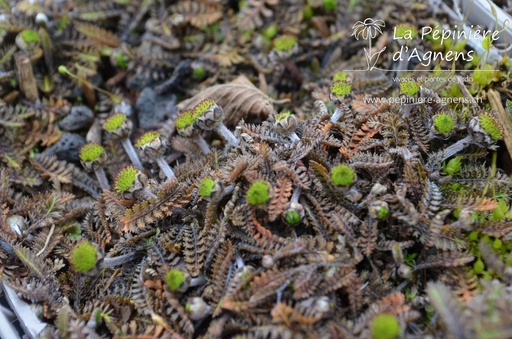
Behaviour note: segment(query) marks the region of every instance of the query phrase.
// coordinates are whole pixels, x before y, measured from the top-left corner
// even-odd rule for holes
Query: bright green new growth
[[[486,86],[492,82],[498,81],[500,78],[500,74],[499,70],[495,70],[493,66],[489,64],[485,64],[480,68],[478,68],[473,71],[473,81],[482,86]]]
[[[297,40],[296,38],[288,35],[284,35],[279,37],[274,40],[274,48],[276,51],[285,52],[291,50],[294,45],[296,44]]]
[[[181,271],[177,269],[171,269],[166,275],[166,283],[170,290],[173,291],[178,291],[180,288],[182,284],[186,279],[186,278],[185,274]]]
[[[400,325],[397,318],[393,314],[385,313],[381,313],[375,317],[370,325],[372,336],[372,338],[377,339],[393,339],[399,336],[400,332]]]
[[[120,52],[116,54],[115,59],[118,65],[121,69],[126,69],[128,65],[129,61],[128,57],[124,54],[124,53]]]
[[[336,73],[335,73],[333,77],[333,81],[348,81],[348,73],[343,71],[341,71]]]
[[[489,51],[493,45],[492,44],[491,35],[487,35],[482,41],[482,47],[487,51]]]
[[[331,11],[335,10],[337,5],[337,0],[323,0],[323,6],[326,10]]]
[[[62,65],[61,64],[58,68],[59,73],[63,74],[64,75],[68,74],[69,72],[66,66]]]
[[[486,113],[481,114],[479,117],[479,121],[482,128],[486,133],[490,135],[493,140],[496,141],[501,140],[503,137],[503,132],[502,128],[496,120],[496,118],[491,114],[486,112]]]
[[[181,112],[178,116],[175,121],[175,125],[177,129],[183,129],[193,124],[194,124],[198,117],[193,110],[186,110]]]
[[[292,114],[289,112],[283,112],[276,115],[276,121],[279,121],[290,116]]]
[[[343,164],[342,164],[332,168],[331,173],[331,180],[335,186],[347,186],[351,185],[354,181],[355,177],[355,173],[354,170],[347,165]]]
[[[296,211],[295,211],[291,210],[293,211],[288,211],[285,216],[285,219],[287,223],[291,225],[295,225],[301,222],[301,218],[299,213]]]
[[[342,96],[350,94],[351,90],[351,84],[347,81],[335,81],[331,86],[331,93],[332,93],[337,96]]]
[[[389,209],[384,207],[380,207],[380,208],[377,214],[377,218],[381,219],[385,219],[389,214]]]
[[[210,197],[213,191],[214,185],[215,187],[215,182],[212,178],[208,177],[206,177],[200,182],[199,189],[199,195],[204,198]]]
[[[194,108],[194,110],[193,115],[197,121],[197,118],[201,116],[205,111],[212,107],[215,103],[216,102],[212,99],[206,99],[202,101]]]
[[[40,40],[38,33],[32,30],[25,30],[20,33],[20,34],[24,41],[28,44],[38,44]]]
[[[199,66],[201,67],[193,68],[193,71],[192,71],[195,77],[200,80],[203,79],[204,76],[206,72],[204,68],[205,67]]]
[[[276,24],[271,24],[271,25],[267,27],[267,28],[263,30],[263,34],[267,39],[271,39],[275,37],[278,31],[277,26]]]
[[[456,174],[460,171],[461,166],[462,156],[457,156],[449,161],[443,169],[443,171],[447,174],[452,176]]]
[[[121,193],[126,191],[130,189],[135,181],[138,174],[140,173],[138,169],[133,166],[130,165],[123,168],[119,173],[116,179],[115,184],[115,188],[118,193]]]
[[[148,131],[138,138],[138,139],[135,144],[135,146],[140,148],[145,146],[152,142],[154,140],[160,137],[161,135],[161,133],[157,131]]]
[[[96,247],[88,241],[82,241],[74,247],[71,253],[71,263],[76,271],[82,273],[86,273],[95,267],[97,260],[98,252]]]
[[[496,238],[493,243],[493,249],[497,251],[501,249],[503,245],[503,243],[501,239],[497,238]]]
[[[85,144],[80,150],[79,153],[79,157],[81,161],[85,163],[92,162],[99,158],[105,151],[105,149],[100,145],[96,143],[87,143],[89,144]]]
[[[409,96],[413,96],[419,91],[419,87],[416,82],[412,81],[405,81],[400,84],[400,91],[405,94]]]
[[[434,118],[434,125],[437,131],[442,134],[446,135],[453,131],[455,124],[454,119],[449,114],[445,113],[438,113]]]
[[[397,38],[401,38],[412,39],[416,37],[418,33],[416,27],[410,24],[406,23],[402,24],[400,24],[395,27],[395,35]]]
[[[481,259],[477,259],[474,264],[473,267],[475,275],[476,274],[482,274],[484,270],[485,266],[485,265]]]
[[[111,132],[112,132],[119,128],[126,120],[126,115],[122,113],[117,113],[108,118],[103,125],[103,127],[106,131]]]
[[[247,193],[246,198],[247,203],[254,206],[263,205],[269,200],[270,196],[270,185],[263,181],[255,181],[250,187]]]

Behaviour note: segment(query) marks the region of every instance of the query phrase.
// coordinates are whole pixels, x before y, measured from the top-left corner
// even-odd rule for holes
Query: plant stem
[[[121,142],[133,165],[139,169],[143,169],[142,165],[138,156],[131,142],[127,137],[126,139],[121,140]]]
[[[66,67],[62,66],[59,67],[59,72],[67,75],[78,81],[79,83],[84,84],[106,95],[110,98],[113,103],[118,104],[121,102],[121,99],[117,96],[112,93],[109,92],[96,86],[95,86],[83,77],[81,77],[75,74],[70,72]]]
[[[299,198],[302,190],[300,186],[299,188],[298,185],[293,192],[292,196],[290,200],[290,203],[299,203]]]
[[[104,190],[108,190],[109,188],[109,184],[107,179],[106,174],[103,168],[100,168],[95,171],[95,174],[100,184],[100,187]]]
[[[205,140],[204,139],[200,134],[197,134],[193,136],[192,139],[200,149],[203,154],[208,154],[210,151],[209,147]]]
[[[495,178],[497,170],[497,151],[493,151],[492,153],[491,172],[489,176],[489,179],[491,180],[488,180],[483,190],[483,194],[484,196],[486,195],[489,188],[489,186],[493,179]],[[493,185],[493,196],[497,195],[496,194],[495,189],[495,185]]]
[[[288,135],[288,136],[292,142],[298,141],[300,140],[296,133],[294,132],[292,132],[292,133]]]
[[[114,257],[105,257],[101,263],[101,268],[109,268],[124,264],[133,260],[137,258],[139,253],[135,252],[134,252],[123,255]]]
[[[330,123],[335,123],[337,122],[344,116],[345,112],[349,111],[349,109],[346,104],[342,103],[338,106],[337,106],[335,111],[331,117],[330,121],[332,122]]]
[[[176,177],[173,171],[163,157],[160,157],[156,159],[158,165],[165,174],[167,178],[167,179],[171,180],[172,179],[176,179]]]
[[[201,275],[197,277],[191,279],[189,287],[193,287],[203,285],[207,282],[203,275]]]
[[[148,202],[151,198],[156,199],[157,199],[157,196],[153,193],[146,187],[142,192],[142,199],[148,200]]]
[[[238,145],[238,140],[231,131],[228,130],[226,126],[222,123],[219,123],[215,128],[215,129],[222,137],[227,143],[229,145],[233,147],[237,147]]]
[[[462,150],[470,145],[473,139],[471,135],[467,135],[466,137],[460,140],[448,147],[442,151],[442,157],[441,162],[449,158]]]

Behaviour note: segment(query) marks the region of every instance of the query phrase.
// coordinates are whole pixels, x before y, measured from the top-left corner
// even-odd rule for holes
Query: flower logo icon
[[[372,70],[377,62],[379,58],[381,53],[387,48],[385,47],[378,51],[372,54],[371,52],[372,44],[372,39],[376,37],[378,34],[382,34],[382,28],[386,26],[383,20],[375,20],[371,18],[367,18],[363,21],[358,21],[354,24],[352,28],[353,30],[352,34],[358,41],[361,37],[364,40],[368,40],[368,49],[364,48],[366,58],[368,67],[367,70]]]

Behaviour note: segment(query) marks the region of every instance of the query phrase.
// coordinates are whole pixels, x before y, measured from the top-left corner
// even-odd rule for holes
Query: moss
[[[161,135],[161,133],[157,131],[148,131],[138,138],[135,144],[135,146],[140,148],[145,146],[152,142],[154,140],[160,137]]]
[[[355,174],[354,170],[347,165],[343,164],[342,164],[332,168],[331,173],[331,180],[334,185],[339,186],[348,186],[352,184],[354,182],[355,178]]]
[[[446,113],[440,113],[433,117],[434,126],[435,128],[440,134],[447,135],[452,132],[455,126],[455,122],[452,116]]]
[[[79,153],[79,157],[81,161],[86,163],[95,161],[96,160],[104,153],[105,153],[105,149],[100,145],[96,143],[89,143],[85,145],[80,149]]]
[[[247,193],[246,198],[247,203],[254,206],[264,205],[270,198],[270,185],[263,181],[255,181],[250,187]]]
[[[126,114],[118,113],[111,116],[105,121],[103,125],[103,129],[109,132],[115,131],[116,130],[123,125],[124,121],[125,122],[127,118]]]
[[[212,193],[216,183],[215,182],[212,178],[208,177],[206,177],[200,182],[199,189],[199,194],[200,196],[205,198],[210,197]]]
[[[487,113],[482,113],[479,117],[479,121],[482,128],[486,133],[490,135],[493,140],[496,141],[501,140],[503,137],[503,130],[502,128],[494,116],[490,113],[486,112]]]
[[[375,317],[370,325],[372,336],[372,338],[377,339],[390,339],[397,338],[400,333],[400,324],[398,320],[395,315],[387,313],[381,313]]]
[[[137,177],[138,174],[140,173],[138,169],[133,166],[129,165],[129,166],[124,167],[118,174],[114,185],[117,192],[120,193],[124,192],[130,189],[135,181]]]
[[[284,35],[274,39],[274,50],[282,52],[290,51],[297,42],[297,40],[294,36]]]
[[[86,273],[95,267],[97,261],[98,253],[97,248],[92,244],[88,241],[82,241],[76,245],[73,249],[71,253],[71,263],[76,271],[82,273]]]
[[[176,269],[171,269],[166,275],[166,283],[168,287],[171,291],[179,291],[183,283],[185,282],[186,278],[185,274],[180,270]]]

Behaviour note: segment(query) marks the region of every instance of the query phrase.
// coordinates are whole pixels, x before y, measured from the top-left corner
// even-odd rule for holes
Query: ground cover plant
[[[368,2],[313,0],[178,1],[134,0],[98,1],[0,1],[0,280],[30,304],[46,326],[41,338],[385,338],[408,337],[507,338],[512,336],[512,217],[510,197],[512,99],[509,58],[490,39],[479,41],[479,52],[467,41],[422,35],[421,27],[450,27],[455,24],[446,9],[424,1]],[[426,66],[420,62],[393,60],[393,55],[407,47],[424,55],[435,50],[441,59]],[[475,56],[470,60],[447,60],[455,52]]]

